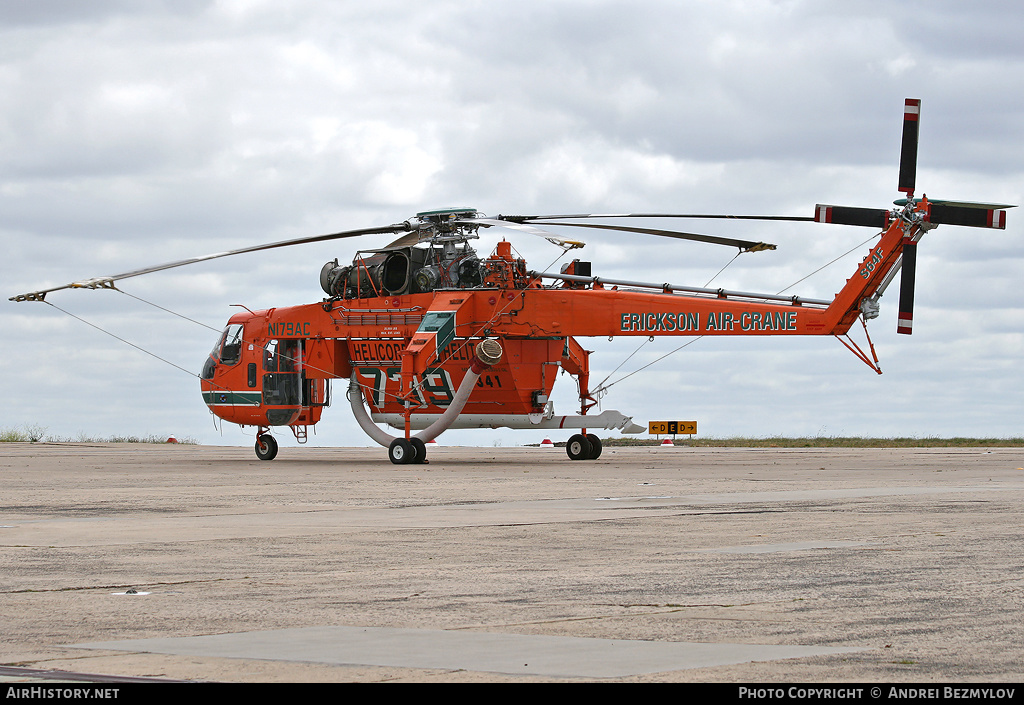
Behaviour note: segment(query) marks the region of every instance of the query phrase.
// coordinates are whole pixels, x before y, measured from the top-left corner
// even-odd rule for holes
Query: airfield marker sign
[[[651,421],[649,424],[649,434],[654,435],[696,435],[697,431],[697,421]]]

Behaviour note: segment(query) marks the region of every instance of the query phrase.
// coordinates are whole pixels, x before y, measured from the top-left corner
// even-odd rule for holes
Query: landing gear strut
[[[373,440],[389,449],[389,458],[393,464],[427,463],[425,443],[435,438],[449,428],[461,412],[468,400],[481,373],[499,361],[502,354],[501,345],[494,339],[486,339],[477,344],[474,357],[467,372],[447,409],[436,421],[415,436],[408,438],[395,438],[378,428],[373,422],[363,404],[363,395],[355,370],[350,378],[349,393],[349,401],[357,423]]]

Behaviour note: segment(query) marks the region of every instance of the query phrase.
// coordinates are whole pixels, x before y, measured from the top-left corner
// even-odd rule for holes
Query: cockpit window
[[[236,364],[239,361],[243,339],[243,326],[240,324],[230,324],[225,331],[220,348],[219,357],[221,363],[228,365]]]
[[[240,324],[231,324],[225,330],[218,340],[211,353],[211,357],[220,362],[227,365],[232,365],[237,363],[240,357],[241,347],[243,340],[243,326]]]

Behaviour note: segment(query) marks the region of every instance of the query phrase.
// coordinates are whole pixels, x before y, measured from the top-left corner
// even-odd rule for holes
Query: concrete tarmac
[[[599,461],[571,462],[562,449],[430,447],[427,465],[393,466],[382,449],[282,448],[276,461],[260,462],[249,449],[174,445],[0,443],[0,628],[0,665],[121,676],[212,681],[497,682],[549,681],[784,682],[1011,682],[1024,680],[1024,526],[1024,449],[846,449],[606,448]],[[6,669],[0,682],[29,681]]]

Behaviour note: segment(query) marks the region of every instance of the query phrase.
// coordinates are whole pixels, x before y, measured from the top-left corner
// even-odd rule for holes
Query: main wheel
[[[594,434],[587,434],[586,439],[590,442],[591,448],[590,454],[588,455],[588,459],[594,460],[600,457],[603,446],[599,437]]]
[[[411,461],[416,464],[422,464],[426,463],[426,450],[425,443],[419,438],[414,437],[409,439],[409,441],[412,446],[415,453],[415,458]]]
[[[416,457],[416,452],[414,447],[409,440],[402,438],[397,438],[389,445],[389,458],[393,464],[408,464],[414,462]]]
[[[591,444],[587,437],[580,434],[574,434],[568,441],[566,445],[566,451],[569,458],[573,460],[581,460],[589,458],[591,451]]]
[[[255,453],[260,460],[266,461],[273,460],[276,456],[278,452],[278,444],[275,438],[271,434],[264,433],[257,437],[255,445]]]

